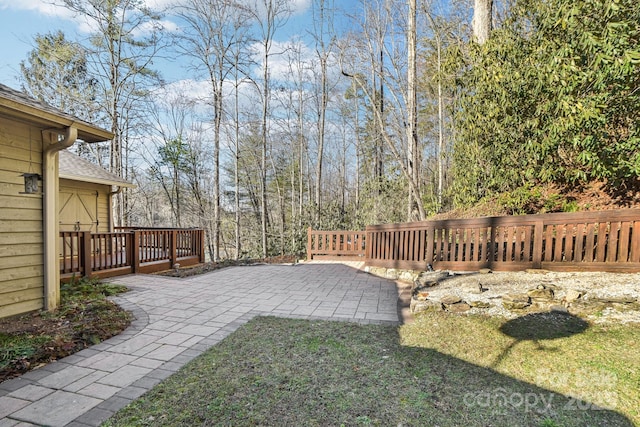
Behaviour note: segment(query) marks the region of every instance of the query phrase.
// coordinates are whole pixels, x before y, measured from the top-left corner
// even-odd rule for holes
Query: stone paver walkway
[[[116,299],[122,307],[133,312],[136,319],[125,332],[102,343],[28,373],[18,378],[0,383],[0,426],[96,426],[160,382],[257,315],[271,315],[293,318],[339,320],[366,323],[398,323],[398,293],[394,282],[376,277],[346,265],[309,263],[292,266],[270,265],[229,268],[190,278],[181,279],[144,275],[134,275],[115,278],[111,282],[128,285],[133,290]]]

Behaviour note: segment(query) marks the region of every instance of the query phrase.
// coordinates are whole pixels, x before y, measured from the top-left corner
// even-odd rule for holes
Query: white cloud
[[[173,0],[145,0],[144,2],[145,6],[146,6],[153,10],[158,11],[165,10],[168,6],[173,6],[179,3],[179,1]]]
[[[300,62],[304,68],[313,66],[314,60],[314,52],[306,43],[300,40],[290,40],[282,42],[273,41],[269,59],[269,67],[271,77],[276,80],[290,80],[292,61],[294,67],[299,65],[295,62]],[[263,55],[261,43],[254,43],[250,49],[253,53],[253,58],[256,63],[260,64],[255,72],[257,78],[263,75],[263,66],[262,57]]]
[[[156,21],[149,21],[145,22],[134,29],[133,34],[136,37],[146,36],[150,34],[155,31],[163,30],[167,32],[174,32],[178,31],[179,27],[175,22],[168,20],[160,20]]]
[[[21,10],[34,12],[45,16],[64,19],[74,22],[81,33],[92,33],[95,29],[95,25],[88,18],[78,17],[76,13],[65,7],[60,0],[47,1],[39,0],[0,0],[0,10],[5,9]],[[154,29],[161,28],[170,32],[177,31],[178,27],[176,23],[167,19],[158,21],[147,22],[135,31],[135,36],[140,36],[148,34]],[[154,10],[161,10],[170,5],[176,4],[176,0],[145,0],[145,5]]]
[[[211,92],[209,83],[206,81],[198,81],[191,79],[185,79],[168,84],[158,89],[156,99],[160,99],[169,102],[173,99],[179,98],[192,101],[198,104],[210,102],[211,98],[210,92]]]
[[[311,0],[292,0],[292,9],[293,15],[303,14],[304,13],[310,8],[311,4]]]
[[[18,1],[14,0],[0,0],[0,9],[5,9],[22,10],[33,11],[47,16],[64,18],[67,19],[71,19],[75,15],[60,3],[56,2],[47,2],[40,0],[22,0]]]

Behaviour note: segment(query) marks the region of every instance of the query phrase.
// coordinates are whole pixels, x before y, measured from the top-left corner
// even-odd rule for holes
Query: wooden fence
[[[200,229],[138,229],[128,228],[127,231],[119,231],[111,233],[93,233],[81,231],[60,232],[60,272],[63,280],[76,276],[93,277],[107,277],[132,273],[150,273],[170,269],[176,264],[186,266],[204,262],[205,251],[204,242],[204,231]]]
[[[640,209],[625,209],[597,212],[565,213],[432,221],[368,226],[365,232],[325,232],[309,230],[308,259],[327,258],[340,259],[347,257],[363,260],[367,265],[391,268],[412,269],[426,269],[428,264],[437,269],[449,269],[457,271],[471,271],[486,267],[498,271],[514,271],[532,268],[559,271],[593,271],[640,272]],[[346,243],[351,235],[362,236],[357,247],[364,249],[356,254]]]
[[[330,259],[353,260],[361,260],[365,253],[365,233],[360,231],[313,231],[310,227],[308,230],[308,239],[307,250],[309,259]]]

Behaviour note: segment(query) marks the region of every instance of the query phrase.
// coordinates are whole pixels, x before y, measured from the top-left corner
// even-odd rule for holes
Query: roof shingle
[[[117,175],[110,172],[101,167],[66,150],[59,151],[59,174],[60,178],[68,179],[77,181],[90,182],[100,184],[128,187],[135,187],[135,185]]]

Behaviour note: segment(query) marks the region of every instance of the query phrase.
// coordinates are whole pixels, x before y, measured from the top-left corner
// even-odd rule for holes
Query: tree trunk
[[[238,85],[236,82],[235,91],[235,125],[234,129],[235,135],[235,147],[234,170],[235,205],[235,259],[238,260],[241,254],[240,225],[240,190],[239,167],[240,151],[239,140],[240,131],[239,116],[239,90]],[[237,60],[236,62],[236,70],[237,68]]]
[[[474,40],[479,44],[484,44],[489,39],[492,26],[492,16],[493,0],[474,0],[474,10],[472,22]]]
[[[268,41],[265,40],[263,62],[264,71],[263,78],[263,90],[262,121],[261,125],[262,133],[261,173],[261,226],[262,248],[262,254],[263,258],[267,258],[268,252],[267,227],[267,185],[266,180],[268,131],[267,121],[268,113],[269,81],[269,69],[268,64],[269,50]]]
[[[408,119],[407,130],[407,154],[408,172],[416,184],[417,189],[419,192],[419,155],[418,151],[417,116],[416,73],[417,75],[416,54],[417,41],[416,20],[416,0],[409,0],[409,12],[407,34],[407,51],[408,49],[407,80],[408,87],[407,94],[407,115]],[[407,219],[409,221],[416,219],[415,211],[417,211],[416,200],[420,200],[420,194],[412,194],[414,190],[411,186],[409,193]]]
[[[214,220],[213,229],[214,261],[220,260],[220,226],[221,222],[220,199],[220,140],[222,109],[222,79],[218,78],[215,82],[211,82],[214,88],[214,145],[213,149],[214,159]],[[221,77],[223,74],[223,70],[219,70]]]
[[[438,77],[438,162],[437,160],[438,168],[438,178],[437,199],[438,211],[441,211],[443,203],[444,171],[444,132],[443,128],[444,122],[443,96],[442,91],[441,49],[440,38],[437,36],[437,57],[438,65],[437,63]]]

